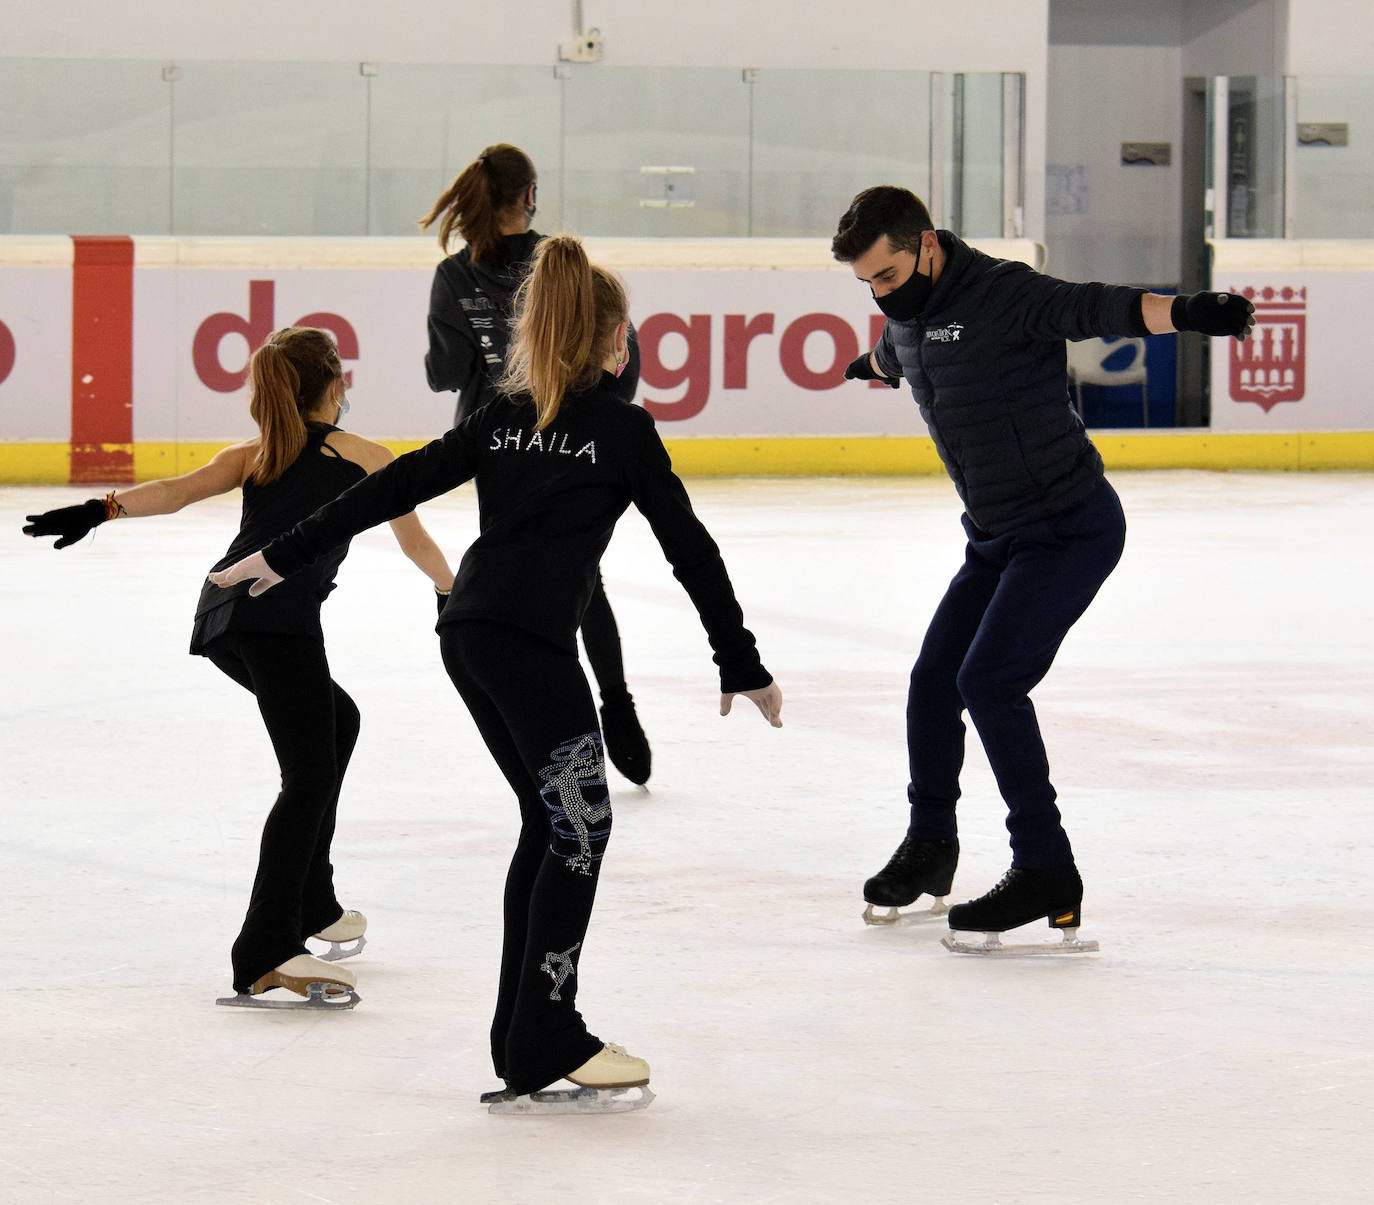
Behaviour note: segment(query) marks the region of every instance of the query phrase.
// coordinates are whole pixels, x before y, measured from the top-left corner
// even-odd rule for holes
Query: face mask
[[[341,421],[349,412],[351,408],[350,402],[346,394],[338,404],[339,408],[336,423]]]
[[[875,295],[874,299],[877,306],[887,317],[897,321],[909,321],[918,317],[924,308],[933,289],[932,277],[919,273],[920,254],[917,255],[917,267],[905,283],[881,297]]]

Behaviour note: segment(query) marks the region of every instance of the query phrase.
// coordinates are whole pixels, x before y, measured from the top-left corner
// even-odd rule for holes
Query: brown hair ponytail
[[[556,417],[566,392],[586,390],[595,383],[612,348],[615,328],[629,318],[625,288],[613,274],[589,263],[580,240],[565,235],[548,238],[536,247],[532,268],[515,294],[513,337],[501,386],[507,393],[528,395],[536,404],[536,431],[547,427]]]
[[[468,245],[475,261],[496,265],[500,259],[500,214],[521,201],[536,178],[533,162],[525,152],[510,144],[495,144],[484,149],[480,156],[466,167],[436,201],[429,214],[419,221],[420,230],[427,230],[436,220],[440,222],[438,238],[441,246],[447,253],[454,228]]]
[[[261,486],[278,480],[305,448],[307,440],[305,416],[314,410],[343,373],[335,342],[327,332],[313,328],[284,328],[276,332],[252,354],[249,367],[250,387],[250,414],[259,429],[259,444],[248,476]]]

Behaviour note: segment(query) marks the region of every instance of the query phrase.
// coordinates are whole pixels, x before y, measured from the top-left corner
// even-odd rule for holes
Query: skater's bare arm
[[[199,500],[225,492],[241,484],[254,444],[240,444],[221,451],[206,465],[180,477],[145,483],[120,491],[112,490],[104,499],[92,498],[83,503],[25,516],[24,534],[37,538],[56,536],[55,548],[61,549],[79,542],[97,526],[117,518],[171,513]]]
[[[730,714],[733,699],[739,694],[753,701],[772,727],[779,728],[783,726],[781,718],[782,693],[775,680],[767,687],[721,695],[720,712],[722,716]]]
[[[256,440],[235,445],[218,452],[205,466],[177,477],[147,482],[115,492],[121,517],[139,517],[174,513],[191,504],[236,488],[242,484],[249,458],[256,447]]]

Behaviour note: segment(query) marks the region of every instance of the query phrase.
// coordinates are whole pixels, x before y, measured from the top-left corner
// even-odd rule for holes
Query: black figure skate
[[[914,918],[929,920],[943,916],[947,910],[944,897],[949,893],[959,854],[958,839],[943,841],[920,839],[907,835],[884,868],[864,884],[864,896],[867,906],[862,918],[869,925],[896,923],[900,915],[898,909],[914,903],[918,896],[925,894],[935,897],[931,908],[911,914]],[[885,908],[884,912],[875,912],[875,907]]]
[[[1061,954],[1091,952],[1098,949],[1097,941],[1081,941],[1077,935],[1081,919],[1082,881],[1074,864],[1049,869],[1011,868],[988,893],[978,899],[949,908],[948,919],[951,933],[941,940],[946,948],[956,952],[982,954]],[[1062,932],[1063,940],[1057,943],[1001,944],[1001,932],[1033,922],[1044,916],[1051,927]],[[958,932],[982,932],[985,939],[980,943],[961,940]]]

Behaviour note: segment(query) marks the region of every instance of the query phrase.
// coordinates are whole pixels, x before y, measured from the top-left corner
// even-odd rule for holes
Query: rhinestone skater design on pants
[[[553,978],[554,983],[549,995],[549,1000],[561,1002],[560,990],[568,978],[575,974],[575,968],[572,957],[580,947],[580,941],[562,953],[548,952],[539,970]]]
[[[549,813],[552,836],[549,850],[564,859],[567,869],[591,876],[593,864],[602,858],[610,834],[612,810],[607,792],[601,735],[594,731],[559,745],[552,753],[552,763],[539,770],[543,785],[540,793]]]

